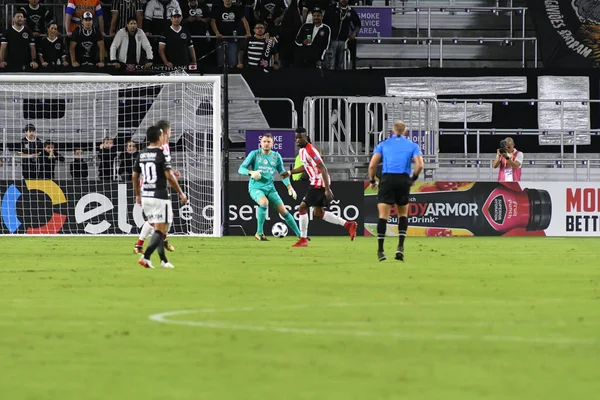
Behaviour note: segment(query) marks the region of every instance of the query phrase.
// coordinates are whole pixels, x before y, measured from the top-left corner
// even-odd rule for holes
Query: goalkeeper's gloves
[[[293,198],[295,201],[297,198],[297,194],[293,187],[289,186],[291,187],[288,187],[288,192],[289,196]]]
[[[258,171],[252,171],[250,175],[254,180],[260,180],[262,176],[260,172],[260,171],[256,170]]]

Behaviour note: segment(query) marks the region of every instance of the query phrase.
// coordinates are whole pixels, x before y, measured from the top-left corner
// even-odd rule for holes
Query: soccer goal
[[[173,195],[174,222],[169,233],[177,235],[221,236],[222,232],[221,89],[221,76],[192,76],[182,73],[165,76],[143,76],[0,74],[0,143],[3,153],[0,170],[1,234],[137,234],[144,221],[142,210],[135,202],[131,180],[132,166],[138,151],[146,146],[145,130],[160,120],[168,120],[172,127],[169,141],[173,167],[180,172],[179,183],[190,199],[188,206],[180,206],[177,196]]]

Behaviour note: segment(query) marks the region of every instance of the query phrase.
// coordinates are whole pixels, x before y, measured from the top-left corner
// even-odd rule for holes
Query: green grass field
[[[0,400],[80,399],[336,399],[595,399],[600,391],[600,264],[595,239],[508,238],[408,238],[406,263],[389,260],[377,263],[375,238],[314,238],[308,249],[291,249],[292,237],[260,243],[250,238],[203,239],[171,237],[177,251],[169,256],[176,270],[144,270],[131,250],[134,239],[121,237],[51,238],[1,237],[7,257],[0,268]],[[388,256],[397,239],[387,238]]]

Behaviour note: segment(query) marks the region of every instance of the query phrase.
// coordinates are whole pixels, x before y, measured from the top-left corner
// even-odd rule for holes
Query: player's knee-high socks
[[[266,205],[260,204],[257,213],[257,234],[261,235],[262,234],[264,233],[264,224],[266,219],[267,209],[268,205]]]
[[[165,254],[164,247],[163,233],[159,231],[155,231],[151,238],[150,243],[147,248],[144,254],[144,258],[149,260],[153,252],[156,250],[158,251],[161,261],[168,262]]]
[[[347,229],[350,223],[342,218],[337,216],[333,213],[329,211],[323,211],[322,218],[325,221],[334,224],[340,225],[346,227]]]
[[[383,253],[384,249],[384,242],[386,233],[387,223],[387,219],[383,219],[379,218],[377,224],[377,229],[378,247],[378,251]]]
[[[307,212],[300,212],[299,217],[299,226],[301,234],[300,237],[303,238],[307,238],[308,227],[309,221],[309,217]]]
[[[286,215],[282,215],[286,223],[292,230],[296,235],[298,237],[302,236],[299,228],[291,213],[289,211]]]
[[[399,239],[399,243],[398,246],[403,246],[406,237],[408,225],[408,218],[406,217],[399,217],[398,222]]]
[[[143,246],[143,243],[149,236],[153,234],[154,229],[152,225],[147,221],[146,220],[143,226],[142,226],[139,238],[138,244]],[[141,245],[139,242],[140,241],[141,241]]]

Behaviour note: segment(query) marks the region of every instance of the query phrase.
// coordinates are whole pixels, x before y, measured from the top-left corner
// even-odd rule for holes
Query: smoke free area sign
[[[294,159],[296,156],[295,131],[290,129],[290,130],[245,130],[246,140],[246,144],[245,148],[247,156],[252,151],[259,148],[262,137],[265,133],[270,133],[273,137],[274,144],[272,150],[276,151],[281,155],[283,159]]]

